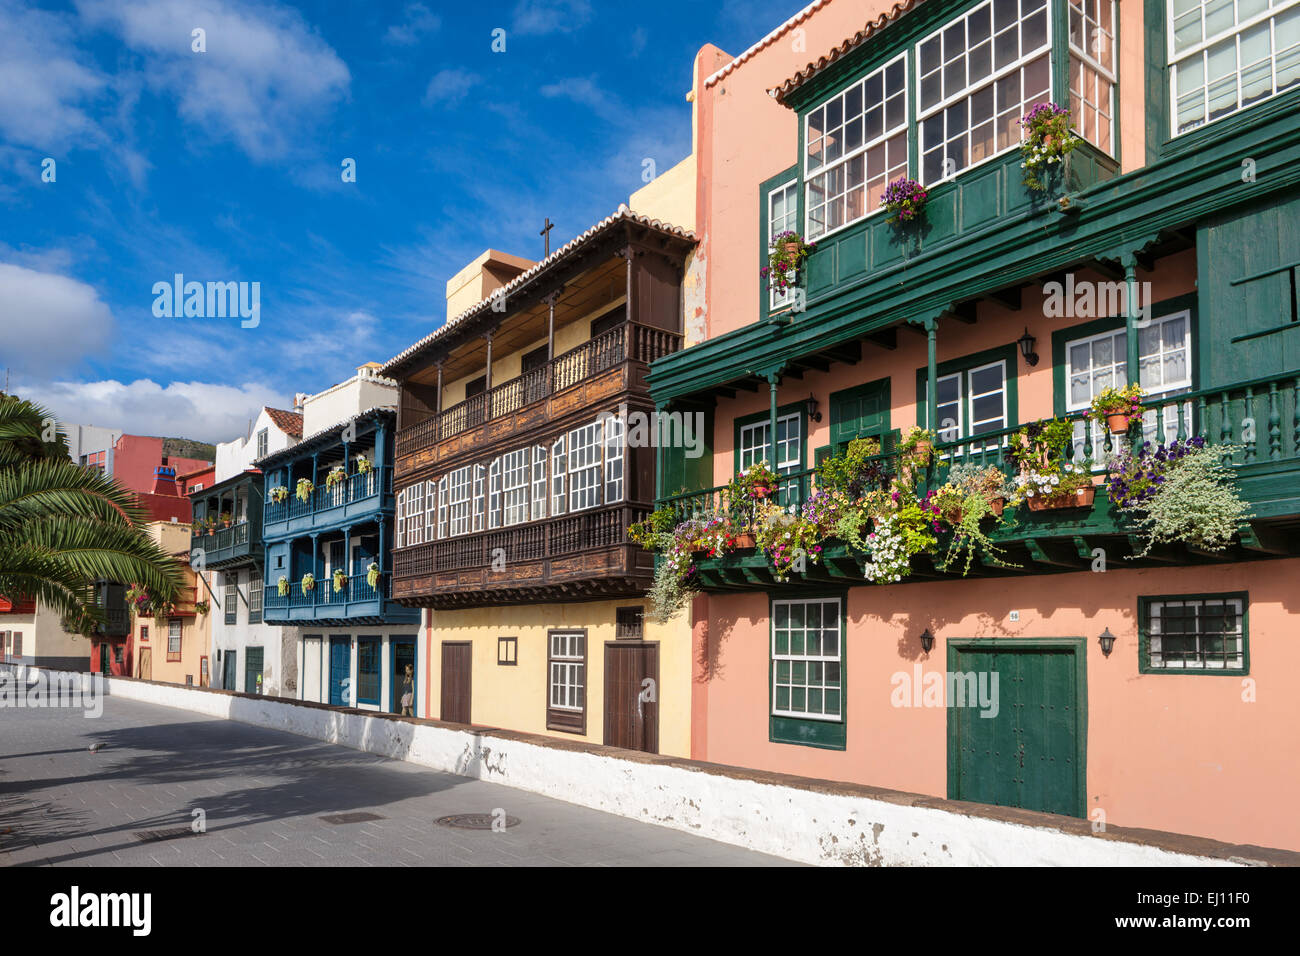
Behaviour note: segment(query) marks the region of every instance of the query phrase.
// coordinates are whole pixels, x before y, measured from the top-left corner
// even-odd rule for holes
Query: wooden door
[[[238,690],[237,675],[237,652],[233,650],[225,650],[223,656],[223,667],[222,688],[228,690]]]
[[[331,635],[330,640],[329,677],[329,703],[334,706],[350,706],[352,702],[350,674],[351,668],[351,641],[349,636]]]
[[[657,643],[623,641],[605,643],[605,700],[604,743],[608,745],[652,753],[658,753],[659,673],[659,649]]]
[[[151,666],[151,648],[140,648],[139,669],[138,675],[140,679],[151,680],[152,667]]]
[[[411,710],[414,714],[415,706],[414,696],[416,683],[415,674],[416,659],[415,638],[394,638],[391,642],[390,709],[392,713],[401,714],[403,710],[401,701],[404,693],[411,693]],[[406,669],[409,664],[412,671],[410,685],[406,684]]]
[[[950,648],[949,669],[956,677],[949,685],[949,798],[1076,816],[1085,815],[1085,772],[1086,732],[1082,639],[1061,639],[1015,646],[1016,641],[971,642]],[[959,704],[951,688],[971,673],[988,688],[978,701]]]
[[[245,651],[245,692],[251,694],[257,694],[262,692],[263,652],[263,647],[248,647]]]
[[[470,642],[442,642],[441,673],[440,719],[444,721],[467,724],[471,722],[471,680],[472,646]]]

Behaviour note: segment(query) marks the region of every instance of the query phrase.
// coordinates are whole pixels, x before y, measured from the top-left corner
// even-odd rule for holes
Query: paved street
[[[584,865],[790,865],[784,861],[669,829],[633,821],[502,786],[433,771],[301,737],[129,700],[106,698],[104,716],[89,720],[73,709],[0,709],[0,865],[256,866],[260,865],[437,866]],[[503,831],[453,829],[434,824],[438,817],[461,813],[491,814],[498,807],[521,822]],[[206,813],[206,834],[188,833],[194,809]],[[321,818],[341,814],[366,814],[375,817],[331,823]],[[147,841],[138,834],[159,831],[171,838]]]

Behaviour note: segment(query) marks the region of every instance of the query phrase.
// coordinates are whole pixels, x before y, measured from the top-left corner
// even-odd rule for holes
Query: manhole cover
[[[502,814],[470,813],[464,813],[440,817],[435,821],[437,825],[456,828],[488,830],[517,826],[521,822],[519,818]]]
[[[138,831],[134,834],[138,841],[146,843],[163,841],[192,835],[194,831],[189,827],[177,827],[166,829]]]
[[[332,825],[340,825],[387,819],[384,816],[369,812],[351,812],[321,816],[321,820]]]

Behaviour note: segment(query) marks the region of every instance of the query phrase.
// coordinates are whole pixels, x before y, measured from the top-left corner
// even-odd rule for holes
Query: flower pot
[[[1126,413],[1111,413],[1106,415],[1107,426],[1110,433],[1115,434],[1122,434],[1127,432],[1130,426],[1131,420],[1131,416]]]
[[[932,450],[932,443],[928,440],[921,440],[916,443],[909,453],[909,457],[915,460],[922,461],[926,460],[930,457]]]
[[[752,534],[745,533],[736,535],[735,540],[735,547],[738,549],[752,549],[756,547],[756,537]]]
[[[1072,494],[1046,498],[1039,496],[1028,498],[1027,502],[1031,511],[1058,510],[1093,506],[1095,496],[1095,485],[1089,485]]]
[[[1006,503],[1006,499],[1002,497],[990,499],[989,504],[990,512],[995,516],[1000,517],[1003,515]]]
[[[800,245],[798,242],[789,241],[782,243],[783,250],[787,256],[793,257],[798,255]]]

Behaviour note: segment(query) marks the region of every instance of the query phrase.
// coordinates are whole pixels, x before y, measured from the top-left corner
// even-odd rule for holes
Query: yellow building
[[[132,666],[130,676],[169,683],[199,686],[209,686],[210,598],[197,572],[189,564],[191,525],[179,522],[152,521],[145,526],[146,532],[165,550],[183,565],[186,582],[179,600],[164,613],[145,602],[132,602],[130,649],[127,654]]]

